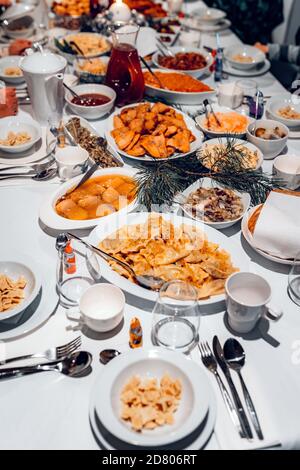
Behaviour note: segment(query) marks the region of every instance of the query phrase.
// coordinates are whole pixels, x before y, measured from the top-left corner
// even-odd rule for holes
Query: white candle
[[[121,21],[126,22],[130,20],[131,16],[131,11],[129,7],[121,0],[116,0],[111,6],[109,10],[112,13],[113,17],[113,21]]]

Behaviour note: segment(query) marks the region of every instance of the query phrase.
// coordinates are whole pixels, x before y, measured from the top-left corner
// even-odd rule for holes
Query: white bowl
[[[20,145],[14,146],[0,145],[0,149],[8,153],[18,153],[23,152],[31,148],[41,137],[42,133],[40,125],[32,119],[24,119],[17,117],[9,117],[0,119],[0,140],[5,139],[10,131],[16,133],[23,132],[27,132],[31,136],[31,140],[28,142]]]
[[[116,212],[110,215],[104,217],[84,220],[73,220],[65,218],[57,214],[55,207],[56,202],[60,198],[79,182],[83,175],[80,175],[70,180],[69,180],[60,186],[45,200],[40,209],[39,216],[44,225],[55,230],[70,230],[92,228],[99,224],[101,219],[111,220],[119,217],[132,211],[136,204],[136,200],[134,200],[128,205]],[[97,170],[92,177],[106,175],[122,175],[134,178],[137,172],[138,171],[130,167],[117,167]]]
[[[171,104],[177,104],[194,105],[203,103],[204,100],[210,98],[216,94],[216,92],[213,88],[211,91],[195,92],[182,92],[163,89],[154,87],[150,85],[145,84],[145,94],[151,97],[155,97]],[[174,73],[174,71],[168,70],[163,69],[158,71],[161,73],[165,73],[166,74],[170,73]],[[186,76],[185,72],[179,72],[175,72]],[[143,72],[146,72],[146,69],[143,69]]]
[[[5,74],[5,69],[9,67],[19,67],[20,57],[21,56],[8,56],[0,59],[0,79],[1,79],[10,84],[19,84],[24,82],[26,80],[25,79],[22,72],[22,76],[10,76]]]
[[[263,160],[263,154],[259,148],[251,143],[241,139],[236,139],[233,141],[237,144],[243,145],[244,146],[248,148],[254,152],[257,152],[258,156],[258,159],[256,167],[252,169],[254,170],[258,170],[262,166]],[[220,145],[225,144],[228,140],[228,138],[224,137],[220,138],[217,138],[209,140],[204,143],[200,149],[207,145]]]
[[[214,60],[211,54],[204,50],[198,48],[192,47],[186,47],[176,46],[169,49],[175,54],[181,52],[185,53],[186,52],[194,52],[202,55],[205,57],[207,64],[206,66],[200,69],[192,70],[180,70],[167,68],[160,65],[158,61],[158,57],[162,55],[160,52],[156,52],[153,56],[152,60],[156,67],[165,70],[169,71],[173,71],[185,73],[193,77],[198,78],[206,74],[210,73],[210,68],[213,64]]]
[[[269,115],[271,119],[278,121],[290,128],[299,127],[300,125],[300,119],[287,119],[277,114],[278,110],[286,107],[290,107],[299,114],[300,112],[300,101],[299,96],[287,95],[284,97],[280,96],[274,97],[269,101],[266,110]]]
[[[28,15],[10,21],[8,25],[4,27],[5,35],[12,39],[21,38],[25,38],[33,35],[35,27],[33,17],[32,17]]]
[[[248,125],[247,134],[247,139],[251,142],[262,151],[265,159],[272,159],[279,155],[284,149],[288,140],[289,134],[289,129],[285,125],[274,120],[259,120]],[[286,135],[285,137],[277,140],[268,140],[257,137],[251,133],[255,125],[257,127],[255,128],[273,129],[278,126]]]
[[[100,94],[105,95],[110,98],[109,102],[102,105],[96,106],[90,106],[90,107],[79,105],[72,103],[73,96],[68,90],[65,96],[67,102],[72,112],[89,120],[97,119],[109,113],[112,109],[114,105],[116,99],[116,95],[115,91],[111,88],[105,85],[89,84],[84,85],[78,85],[72,88],[77,94],[97,93]]]
[[[282,186],[288,189],[295,190],[300,187],[300,155],[295,155],[287,154],[285,155],[281,155],[275,158],[273,165],[273,174],[278,178],[282,179]]]
[[[202,8],[200,9],[195,11],[194,14],[198,21],[202,23],[205,23],[211,25],[215,25],[226,17],[226,13],[223,11],[218,9],[212,8]]]
[[[235,45],[229,47],[224,50],[224,56],[227,61],[235,68],[241,70],[249,70],[264,62],[266,58],[265,54],[254,46],[243,45],[239,46]],[[252,62],[246,63],[248,62],[240,62],[232,58],[237,55],[249,56],[253,59]]]
[[[10,310],[0,313],[0,322],[11,320],[25,310],[33,301],[39,293],[41,286],[41,280],[39,271],[35,263],[35,261],[22,255],[22,259],[12,259],[10,255],[8,255],[6,260],[5,258],[0,261],[0,272],[6,275],[16,281],[22,275],[26,280],[26,286],[24,290],[24,299],[20,303]]]
[[[227,133],[223,131],[216,131],[210,130],[204,126],[205,120],[206,120],[206,116],[207,115],[203,114],[196,117],[195,120],[198,127],[210,138],[224,137],[228,136],[238,138],[242,138],[246,136],[247,131],[247,127],[245,127],[245,131],[240,133]],[[215,113],[219,113],[217,112],[224,113],[233,112],[237,114],[242,114],[240,113],[239,113],[235,110],[225,107],[214,104],[213,103],[213,108]],[[248,118],[249,124],[254,121],[253,120],[253,119],[246,116]],[[210,109],[208,108],[209,113],[210,113]]]
[[[221,222],[208,222],[198,218],[194,217],[190,211],[185,207],[184,203],[187,199],[189,195],[197,190],[197,189],[202,187],[207,189],[212,188],[227,188],[219,184],[215,181],[210,178],[205,178],[201,181],[200,179],[191,185],[182,193],[183,199],[183,203],[181,206],[182,211],[190,218],[195,220],[199,220],[207,225],[220,230],[228,228],[232,226],[242,219],[244,215],[248,210],[250,206],[251,200],[251,196],[247,193],[241,193],[235,190],[233,190],[237,196],[241,198],[243,206],[243,211],[240,217],[234,219]]]
[[[83,71],[79,66],[82,62],[83,63],[87,61],[87,59],[79,59],[74,62],[74,70],[76,74],[80,79],[82,82],[87,83],[95,83],[100,84],[104,82],[106,76],[106,72],[102,74],[94,74],[90,72]],[[96,59],[98,59],[102,61],[107,66],[109,61],[109,57],[105,56],[101,57]]]

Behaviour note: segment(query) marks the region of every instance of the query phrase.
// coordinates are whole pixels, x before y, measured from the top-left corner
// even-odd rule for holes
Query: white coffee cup
[[[70,146],[65,147],[56,149],[55,158],[57,166],[59,178],[64,181],[79,175],[87,170],[88,165],[89,153],[84,149],[80,147]]]
[[[278,178],[282,179],[282,185],[288,189],[295,190],[300,187],[300,156],[292,155],[280,155],[274,160],[273,167],[273,174]]]
[[[82,295],[79,302],[79,309],[70,309],[67,313],[67,319],[78,322],[87,326],[92,330],[101,333],[110,331],[117,327],[123,319],[125,304],[125,296],[121,289],[111,284],[105,283],[100,283],[89,287]]]
[[[238,333],[247,333],[254,329],[258,321],[262,318],[266,318],[272,321],[277,321],[282,317],[283,313],[270,305],[272,293],[269,283],[263,278],[257,274],[246,272],[236,272],[227,279],[225,286],[226,302],[229,326]]]

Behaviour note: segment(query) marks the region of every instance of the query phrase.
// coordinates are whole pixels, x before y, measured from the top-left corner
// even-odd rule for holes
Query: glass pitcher
[[[108,66],[106,78],[106,84],[115,90],[117,97],[116,103],[118,107],[142,100],[144,93],[144,79],[140,64],[138,53],[136,47],[136,41],[140,26],[127,24],[118,29],[112,31],[113,46],[110,59]]]

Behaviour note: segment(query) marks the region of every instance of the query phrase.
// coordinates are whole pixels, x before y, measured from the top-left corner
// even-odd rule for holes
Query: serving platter
[[[118,153],[125,157],[134,161],[147,162],[158,162],[186,157],[196,151],[202,143],[204,139],[204,134],[197,127],[194,120],[186,114],[181,111],[176,109],[176,113],[180,114],[183,116],[188,129],[191,131],[196,138],[196,140],[190,144],[190,151],[186,153],[176,153],[168,158],[161,158],[157,159],[150,156],[146,155],[142,157],[135,157],[130,155],[123,150],[119,149],[114,139],[111,135],[111,132],[114,128],[113,120],[114,122],[114,116],[119,115],[123,109],[128,109],[132,107],[136,107],[137,104],[132,105],[128,105],[116,110],[111,114],[107,120],[107,129],[105,133],[105,136],[110,147]]]
[[[101,447],[112,450],[117,449],[141,449],[146,447],[173,449],[180,444],[186,450],[198,450],[204,446],[213,432],[216,418],[216,401],[213,389],[205,374],[199,365],[181,354],[160,349],[131,351],[118,357],[113,367],[105,367],[98,376],[91,395],[89,413],[91,426],[95,436]],[[183,393],[194,390],[194,394],[189,403],[185,405],[190,416],[181,427],[175,424],[164,428],[157,428],[154,432],[134,433],[116,419],[115,413],[118,409],[117,398],[122,379],[126,381],[126,374],[146,376],[148,378],[161,375],[167,371],[171,371],[171,375],[178,377],[183,380]],[[107,407],[103,407],[103,401],[108,392]],[[104,420],[110,429],[106,428],[105,424],[100,418],[105,414]],[[178,419],[179,419],[184,410],[178,409]],[[188,428],[193,429],[190,434],[187,430]],[[101,417],[98,414],[99,403]],[[115,392],[108,391],[115,387]]]
[[[208,240],[219,245],[221,249],[225,249],[231,256],[233,265],[239,269],[247,271],[249,268],[249,262],[245,253],[240,246],[220,232],[198,221],[193,220],[190,218],[173,214],[166,214],[162,213],[161,216],[167,221],[171,221],[174,226],[179,227],[182,223],[198,228],[207,235]],[[127,214],[113,219],[112,222],[105,220],[101,220],[88,237],[88,242],[96,246],[107,237],[112,234],[125,225],[145,224],[149,216],[149,212],[140,212]],[[100,267],[103,278],[119,287],[124,291],[129,293],[137,297],[155,302],[157,299],[157,293],[146,289],[126,279],[112,269],[103,258],[99,259]],[[223,300],[226,297],[222,294],[198,301],[199,305],[211,305]]]
[[[49,196],[46,199],[42,204],[39,213],[39,217],[42,223],[53,230],[68,230],[85,229],[94,227],[99,223],[100,218],[89,219],[85,220],[73,220],[62,217],[56,212],[55,207],[57,200],[67,193],[72,187],[75,187],[82,177],[82,174],[69,180],[55,189],[55,191]],[[108,175],[120,175],[134,178],[137,172],[138,171],[130,167],[115,167],[111,168],[105,168],[97,170],[92,177]],[[136,205],[136,199],[128,205],[114,213],[103,217],[108,220],[110,225],[115,217],[118,218],[134,209]]]
[[[145,91],[146,95],[168,102],[170,105],[175,104],[192,105],[201,104],[206,99],[211,99],[216,93],[215,88],[210,91],[196,92],[183,92],[175,91],[154,87],[145,83]],[[183,72],[171,70],[159,69],[160,73],[168,74],[173,73],[179,73],[185,76],[185,73]],[[143,72],[147,71],[143,68]]]
[[[191,47],[176,46],[170,48],[173,54],[182,53],[187,53],[191,52],[196,53],[201,55],[205,58],[206,62],[206,66],[199,69],[191,70],[181,70],[173,69],[162,66],[159,62],[159,58],[162,54],[159,51],[154,54],[152,58],[153,63],[157,68],[168,71],[177,72],[183,72],[193,77],[198,78],[210,73],[210,68],[214,62],[212,55],[208,52],[199,48]]]

